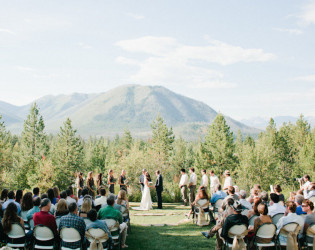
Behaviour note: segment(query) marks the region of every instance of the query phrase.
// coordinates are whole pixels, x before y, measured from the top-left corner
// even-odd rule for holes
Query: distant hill
[[[269,123],[270,119],[262,117],[251,117],[253,118],[245,119],[241,120],[241,122],[249,126],[264,130],[267,127]],[[293,124],[299,119],[299,117],[289,116],[275,116],[273,118],[277,126],[277,127],[281,127],[284,123],[289,123],[289,122]],[[309,122],[309,124],[313,127],[315,127],[315,117],[313,116],[307,116],[303,118]]]
[[[91,135],[111,137],[123,133],[125,128],[128,128],[134,136],[145,138],[149,136],[151,132],[150,125],[159,113],[163,118],[168,126],[172,126],[176,134],[191,140],[203,137],[206,132],[207,128],[216,116],[217,112],[207,105],[202,102],[177,94],[161,86],[151,86],[125,85],[104,93],[94,94],[81,94],[75,93],[71,95],[45,96],[36,101],[44,118],[47,132],[52,133],[58,132],[59,128],[68,116],[72,120],[74,127],[78,129],[78,133],[83,137],[87,137]],[[7,128],[14,133],[20,133],[23,128],[23,123],[29,111],[31,104],[19,107],[2,102],[0,102],[0,114],[2,114]],[[246,134],[256,135],[260,131],[245,125],[226,116],[227,121],[234,133],[239,129]]]

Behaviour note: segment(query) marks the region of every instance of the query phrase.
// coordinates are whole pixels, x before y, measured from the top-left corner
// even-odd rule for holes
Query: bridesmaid
[[[100,172],[97,176],[97,189],[98,191],[100,187],[103,186],[103,174],[101,173]]]
[[[107,184],[109,185],[109,192],[113,194],[115,193],[114,187],[115,183],[113,175],[113,170],[111,169],[110,168],[109,172]]]
[[[91,170],[89,173],[88,171],[87,182],[87,186],[89,190],[89,196],[90,194],[93,198],[94,197],[94,193],[95,185],[93,177],[93,173]]]
[[[78,198],[80,198],[82,190],[84,185],[83,174],[84,173],[80,172],[77,175],[76,185],[77,187],[77,194]]]

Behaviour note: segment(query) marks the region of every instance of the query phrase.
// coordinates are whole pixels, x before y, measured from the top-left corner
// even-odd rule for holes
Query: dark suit
[[[157,198],[158,206],[159,209],[162,209],[162,199],[163,183],[163,178],[161,174],[160,174],[157,179],[156,182],[155,186],[157,194]]]

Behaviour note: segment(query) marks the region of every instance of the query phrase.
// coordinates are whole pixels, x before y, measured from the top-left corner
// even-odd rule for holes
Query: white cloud
[[[146,84],[163,84],[184,85],[193,88],[231,88],[236,86],[236,84],[224,80],[224,76],[222,72],[215,70],[209,68],[209,63],[215,63],[223,66],[240,62],[265,62],[277,57],[270,53],[266,53],[261,49],[246,49],[214,40],[209,41],[209,45],[205,46],[190,46],[181,44],[171,37],[159,37],[147,36],[135,39],[119,41],[115,44],[128,52],[145,54],[146,58],[136,60],[121,56],[116,58],[116,62],[129,65],[138,66],[139,70],[135,74],[130,77],[129,81]],[[203,66],[196,66],[193,62],[201,62]]]
[[[313,82],[315,82],[315,75],[309,75],[305,76],[300,76],[292,79],[292,80],[297,81]]]
[[[315,24],[315,2],[311,2],[307,4],[302,8],[302,12],[298,15],[298,18],[300,18],[302,24],[304,25],[308,25]]]
[[[12,35],[16,35],[16,33],[9,29],[0,28],[0,33],[3,32],[1,33],[6,33]]]
[[[315,99],[315,88],[311,88],[310,90],[306,91],[287,92],[270,94],[267,96],[263,96],[260,98],[261,102],[266,103],[279,104],[286,105],[291,104],[295,102],[300,103],[307,105],[307,102],[313,103]]]
[[[36,70],[37,69],[29,67],[21,66],[16,66],[17,69],[21,72],[35,72]]]
[[[84,49],[90,49],[93,47],[82,42],[81,42],[77,44],[79,45],[77,46],[79,46]]]
[[[304,33],[302,30],[298,29],[294,29],[278,28],[274,28],[274,30],[282,32],[284,32],[288,33],[292,35],[299,35]]]
[[[126,13],[128,16],[134,19],[139,20],[146,18],[145,17],[141,15],[129,12],[130,13]]]

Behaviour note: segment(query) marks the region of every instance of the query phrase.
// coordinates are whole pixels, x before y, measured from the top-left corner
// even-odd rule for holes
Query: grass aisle
[[[208,249],[215,249],[215,239],[209,239],[209,240],[202,236],[200,232],[209,230],[210,226],[204,227],[200,227],[192,223],[192,221],[183,224],[167,226],[143,226],[143,224],[176,224],[185,218],[184,214],[189,212],[189,207],[180,206],[180,204],[163,204],[164,206],[163,210],[140,211],[130,210],[131,226],[132,230],[127,239],[127,244],[130,249]],[[148,214],[164,214],[161,216],[138,216],[141,214],[143,215]],[[131,207],[137,207],[140,203],[131,203]]]

